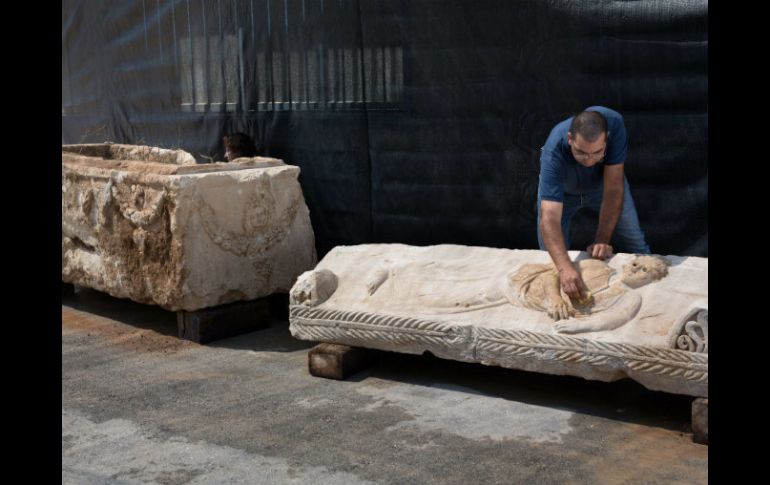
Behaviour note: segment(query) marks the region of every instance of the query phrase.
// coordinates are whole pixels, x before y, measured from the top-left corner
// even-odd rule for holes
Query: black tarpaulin
[[[202,162],[223,157],[222,135],[241,130],[259,141],[267,154],[298,166],[321,256],[334,245],[379,242],[418,244],[454,243],[512,248],[537,248],[535,228],[539,151],[553,125],[590,105],[605,105],[623,114],[630,140],[626,171],[646,238],[654,253],[707,256],[708,145],[707,1],[650,1],[616,2],[577,0],[547,1],[369,0],[63,0],[62,5],[62,144],[109,141],[186,149]],[[580,213],[573,223],[573,248],[585,249],[594,234],[597,214]]]

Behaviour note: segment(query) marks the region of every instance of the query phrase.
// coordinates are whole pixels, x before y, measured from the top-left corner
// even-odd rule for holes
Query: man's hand
[[[566,294],[572,298],[581,300],[585,298],[585,290],[587,289],[581,277],[572,264],[570,264],[559,270],[559,278],[561,287]]]
[[[602,243],[594,243],[588,246],[587,251],[591,256],[592,258],[596,259],[605,260],[609,258],[613,255],[613,249],[611,245]]]

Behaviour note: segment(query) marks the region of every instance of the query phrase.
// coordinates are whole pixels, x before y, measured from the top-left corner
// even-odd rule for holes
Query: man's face
[[[240,157],[239,153],[230,149],[231,148],[226,148],[224,156],[224,161],[229,162],[235,159]]]
[[[606,152],[607,144],[607,133],[601,134],[595,141],[591,142],[586,141],[580,134],[573,138],[571,133],[568,133],[568,141],[573,155],[577,162],[586,167],[590,167],[602,161]]]

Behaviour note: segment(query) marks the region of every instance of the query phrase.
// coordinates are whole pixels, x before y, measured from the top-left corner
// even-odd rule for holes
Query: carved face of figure
[[[654,281],[659,280],[668,274],[667,263],[660,258],[652,256],[638,256],[629,263],[625,265],[623,269],[622,282],[632,288],[638,288]]]

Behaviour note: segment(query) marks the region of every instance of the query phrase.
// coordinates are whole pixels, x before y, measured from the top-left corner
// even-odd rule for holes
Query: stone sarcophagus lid
[[[700,397],[708,397],[708,258],[617,254],[606,262],[588,258],[586,253],[569,252],[589,290],[581,300],[573,300],[560,290],[558,275],[546,251],[516,250],[450,245],[418,247],[395,244],[336,246],[313,270],[302,274],[290,292],[290,332],[299,339],[416,354],[428,352],[443,358],[560,375],[572,375],[594,380],[609,381],[630,377],[650,389]]]
[[[172,311],[191,311],[238,301],[255,299],[277,292],[287,293],[299,274],[313,267],[316,261],[313,233],[307,208],[298,182],[299,168],[271,158],[241,158],[229,163],[196,164],[189,152],[151,147],[112,144],[62,145],[62,281],[98,290],[142,303],[155,304]]]

